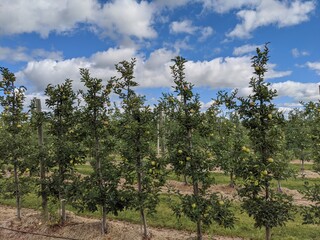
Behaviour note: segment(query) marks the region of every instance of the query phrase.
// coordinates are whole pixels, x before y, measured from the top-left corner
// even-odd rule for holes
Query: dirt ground
[[[81,240],[141,240],[141,226],[139,225],[126,222],[113,220],[108,222],[109,233],[105,235],[100,235],[100,220],[82,217],[68,212],[67,224],[63,227],[59,226],[49,226],[41,221],[39,212],[31,209],[22,209],[22,221],[17,220],[15,209],[11,207],[0,205],[0,240],[5,240],[9,239],[16,240],[53,240],[58,239]],[[190,240],[195,239],[195,233],[170,229],[158,228],[153,228],[149,227],[151,240]],[[237,201],[237,190],[227,185],[213,185],[209,191],[216,192],[227,198],[232,199]],[[192,186],[186,185],[182,182],[169,180],[167,186],[162,191],[166,191],[170,188],[178,189],[183,194],[192,194]],[[282,188],[283,192],[293,196],[295,204],[300,205],[307,205],[311,203],[306,201],[298,191]],[[204,239],[209,240],[241,240],[241,238],[234,238],[218,236],[205,236]],[[320,178],[320,174],[307,170],[304,173],[306,178]]]
[[[61,239],[94,240],[141,240],[141,227],[138,225],[122,221],[109,221],[108,225],[109,229],[109,233],[103,236],[100,233],[100,220],[81,217],[72,213],[68,213],[67,223],[65,227],[55,226],[50,227],[41,222],[39,212],[31,209],[22,209],[22,221],[18,221],[15,216],[15,208],[0,205],[0,240],[51,240]],[[153,240],[190,240],[195,238],[195,234],[184,231],[180,231],[169,229],[150,228],[151,238]],[[227,240],[241,240],[241,238],[231,238],[215,236],[205,236],[204,239]],[[22,231],[25,233],[2,229],[7,228]],[[36,233],[42,235],[34,235],[29,233]],[[65,237],[63,238],[56,238],[58,237]]]

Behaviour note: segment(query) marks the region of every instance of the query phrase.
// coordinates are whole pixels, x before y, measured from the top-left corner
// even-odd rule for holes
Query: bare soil
[[[65,226],[50,226],[42,222],[40,216],[39,212],[31,209],[22,209],[22,220],[20,221],[15,217],[15,208],[0,205],[0,240],[10,239],[17,240],[47,240],[66,239],[89,240],[141,240],[141,226],[136,224],[120,221],[111,220],[108,223],[109,232],[105,235],[100,235],[100,221],[96,219],[84,218],[68,212],[67,223]],[[152,240],[188,240],[195,239],[195,234],[190,232],[159,228],[150,228],[150,235]],[[241,240],[241,238],[233,238],[217,236],[205,236],[204,239],[227,240]],[[8,229],[18,230],[23,232],[12,231]],[[34,233],[39,235],[32,234]]]

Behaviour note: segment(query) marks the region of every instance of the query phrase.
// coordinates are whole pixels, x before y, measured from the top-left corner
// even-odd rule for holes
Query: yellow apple
[[[273,158],[269,158],[266,160],[270,163],[273,163],[274,161],[274,159]]]

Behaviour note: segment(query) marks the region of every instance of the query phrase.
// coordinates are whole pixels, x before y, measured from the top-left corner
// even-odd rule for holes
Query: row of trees
[[[48,85],[45,91],[48,113],[41,112],[39,101],[34,101],[28,113],[23,113],[24,94],[25,88],[16,86],[15,76],[7,69],[1,68],[2,75],[1,88],[4,93],[0,100],[3,110],[1,118],[2,154],[1,164],[13,164],[13,177],[2,177],[2,193],[15,195],[17,204],[17,217],[20,218],[21,197],[35,184],[39,186],[38,192],[42,200],[43,217],[48,218],[48,202],[52,201],[61,204],[61,224],[66,220],[64,207],[67,202],[80,210],[97,211],[101,209],[102,216],[101,233],[107,232],[107,213],[115,213],[128,208],[139,212],[143,228],[143,235],[145,239],[149,237],[146,218],[146,213],[154,213],[160,200],[161,187],[165,184],[167,174],[172,171],[179,176],[183,176],[186,184],[192,184],[193,194],[185,195],[176,190],[177,200],[173,201],[172,210],[179,219],[183,214],[196,224],[198,239],[202,239],[202,228],[216,222],[225,227],[232,227],[236,221],[231,208],[231,202],[216,193],[212,193],[207,190],[214,182],[211,171],[218,166],[230,175],[230,187],[238,186],[238,191],[243,209],[254,218],[256,227],[265,227],[266,239],[271,239],[271,229],[293,219],[295,211],[291,197],[281,192],[281,181],[292,176],[288,161],[290,155],[299,158],[302,162],[313,159],[318,170],[320,165],[320,102],[304,104],[303,110],[292,111],[286,120],[272,102],[277,92],[271,89],[264,79],[267,68],[269,50],[267,44],[263,50],[257,49],[257,54],[252,59],[254,74],[249,83],[252,93],[247,97],[238,97],[236,91],[231,94],[220,92],[211,107],[206,112],[201,112],[200,96],[195,93],[192,84],[185,79],[185,58],[176,57],[171,68],[175,92],[163,96],[153,110],[148,106],[144,97],[134,91],[137,84],[134,79],[135,58],[115,65],[118,75],[105,83],[100,79],[92,77],[88,69],[80,69],[81,81],[85,88],[77,93],[72,90],[72,81],[68,80],[58,85]],[[312,206],[304,208],[303,214],[305,223],[320,223],[320,186],[307,186],[306,196],[316,203]],[[90,162],[93,169],[92,175],[83,176],[77,173],[76,166]],[[110,99],[113,93],[119,97],[121,104],[116,106]],[[278,190],[271,189],[271,183],[275,179],[278,183]],[[161,148],[160,155],[156,151],[156,140]]]

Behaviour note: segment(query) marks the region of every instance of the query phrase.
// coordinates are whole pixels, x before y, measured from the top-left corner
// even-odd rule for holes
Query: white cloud
[[[192,21],[188,20],[184,20],[179,22],[177,21],[175,21],[170,24],[170,32],[173,33],[181,33],[194,34],[198,29],[198,27],[194,26],[193,25]]]
[[[97,16],[93,16],[92,22],[96,23],[102,30],[105,34],[109,35],[118,34],[138,37],[139,38],[153,38],[157,36],[156,31],[152,27],[153,15],[155,10],[152,5],[145,1],[137,2],[133,0],[115,0],[115,1],[107,3],[103,6],[101,10],[97,12]]]
[[[61,51],[52,51],[54,52],[47,51],[43,49],[38,49],[30,50],[25,47],[18,47],[14,49],[12,48],[4,47],[0,47],[0,60],[4,60],[10,62],[26,62],[31,61],[35,59],[47,59],[45,58],[56,60],[60,60],[64,57],[61,55],[63,55]]]
[[[306,65],[307,67],[317,72],[318,75],[320,75],[320,62],[307,62]]]
[[[201,30],[201,35],[199,39],[200,43],[201,42],[205,41],[208,37],[212,35],[214,31],[213,30],[210,26],[206,27],[203,27]]]
[[[303,51],[301,51],[296,48],[295,48],[291,50],[292,56],[296,58],[302,56],[306,56],[310,55],[309,52],[305,51],[301,50]]]
[[[50,32],[54,31],[59,33],[73,30],[79,22],[85,22],[93,16],[93,14],[97,9],[98,6],[95,0],[85,0],[79,1],[77,0],[61,1],[31,0],[29,1],[19,0],[5,0],[1,1],[0,14],[0,19],[1,27],[0,34],[5,34],[5,35],[25,33],[35,32],[39,33],[42,37],[47,37]]]
[[[44,39],[52,32],[61,33],[73,31],[80,23],[89,25],[96,32],[105,34],[111,37],[115,37],[119,35],[136,37],[140,39],[147,38],[153,38],[157,35],[155,31],[152,27],[153,21],[153,15],[156,11],[155,6],[145,1],[138,2],[134,0],[115,0],[101,5],[97,0],[73,0],[63,1],[31,0],[27,1],[21,0],[2,0],[0,7],[0,25],[1,23],[0,35],[8,35],[34,32],[39,33]]]
[[[250,53],[255,52],[257,48],[261,48],[264,46],[262,45],[255,45],[245,44],[247,45],[243,45],[239,47],[234,48],[233,53],[233,55],[238,56],[244,55]]]
[[[262,0],[261,0],[252,8],[244,9],[237,12],[237,16],[243,21],[241,23],[237,24],[235,28],[230,32],[226,35],[229,37],[247,38],[251,37],[251,32],[259,27],[274,24],[279,27],[283,27],[296,25],[309,19],[308,13],[309,14],[314,10],[316,6],[315,1],[303,1],[299,0],[293,1]]]
[[[189,3],[190,2],[192,1],[190,0],[173,0],[175,1],[169,0],[154,0],[153,3],[154,4],[155,4],[157,8],[161,8],[166,7],[170,9],[172,9],[183,6]]]
[[[16,74],[20,84],[30,86],[34,86],[31,92],[43,92],[45,88],[49,83],[54,84],[62,83],[67,78],[74,80],[74,86],[76,90],[82,88],[80,81],[79,68],[89,68],[93,76],[107,80],[111,77],[117,75],[113,64],[123,60],[129,60],[133,57],[137,58],[137,63],[135,73],[136,80],[142,88],[170,87],[174,85],[171,75],[170,67],[173,63],[171,61],[178,53],[178,51],[171,51],[164,48],[155,50],[147,58],[130,48],[111,48],[105,51],[96,53],[87,58],[75,58],[57,61],[48,59],[37,61],[30,61],[25,68]],[[241,57],[237,57],[215,58],[209,61],[190,61],[186,63],[186,74],[187,80],[192,82],[198,87],[227,88],[243,88],[247,87],[250,79],[253,76],[251,64],[251,59],[248,55]],[[269,64],[269,77],[280,77],[290,74],[287,72],[279,72],[275,70],[276,64]]]
[[[212,9],[216,12],[220,13],[224,13],[234,9],[238,9],[244,6],[252,6],[256,5],[261,1],[259,0],[215,0],[199,0],[203,5],[205,9]]]
[[[288,96],[292,98],[298,102],[299,101],[315,101],[319,99],[319,86],[320,82],[318,83],[304,83],[291,81],[288,81],[284,82],[276,83],[272,84],[272,88],[276,89],[278,93],[279,96]]]

